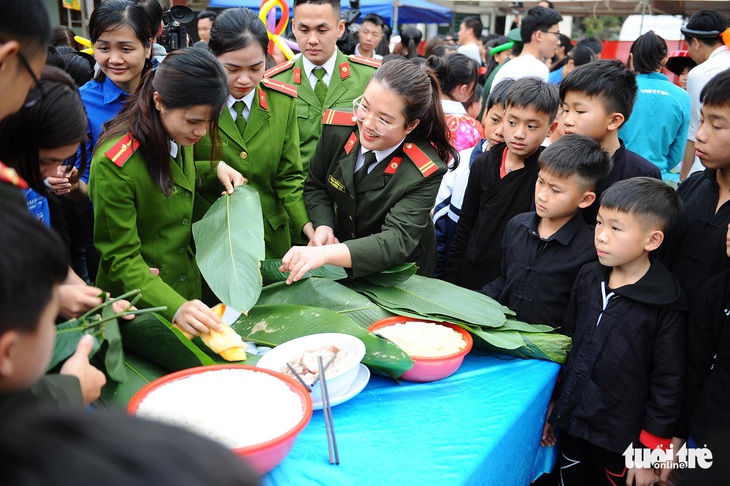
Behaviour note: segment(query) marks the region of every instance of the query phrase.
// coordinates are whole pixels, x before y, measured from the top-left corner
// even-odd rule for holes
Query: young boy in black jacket
[[[512,85],[506,95],[503,123],[503,135],[506,143],[496,145],[476,159],[472,164],[459,218],[446,267],[446,280],[463,287],[474,290],[480,289],[499,275],[502,256],[501,243],[506,225],[515,215],[534,209],[534,187],[538,171],[537,159],[542,149],[541,144],[557,127],[556,117],[559,104],[557,88],[535,78],[521,78]]]
[[[582,266],[597,259],[593,238],[593,229],[583,220],[582,209],[591,205],[596,197],[594,191],[597,185],[611,170],[610,158],[600,145],[588,137],[579,135],[567,135],[545,149],[538,158],[539,172],[534,191],[536,211],[516,215],[507,225],[502,243],[503,255],[501,275],[481,290],[485,293],[516,312],[517,318],[528,323],[561,326],[576,275]]]
[[[595,233],[595,243],[599,261],[585,265],[576,278],[564,321],[566,330],[573,338],[573,347],[563,370],[558,397],[545,429],[543,444],[553,443],[551,426],[561,429],[561,456],[557,461],[563,486],[594,484],[594,478],[600,476],[600,484],[653,484],[654,469],[636,466],[629,468],[624,452],[636,448],[656,449],[669,447],[680,412],[684,367],[684,338],[686,301],[675,277],[658,262],[649,258],[649,253],[661,245],[664,235],[681,212],[681,203],[674,190],[661,181],[640,177],[617,182],[602,194]]]
[[[560,96],[563,108],[562,120],[566,134],[574,133],[588,136],[599,142],[612,159],[613,166],[611,172],[598,186],[595,192],[598,199],[605,190],[615,182],[633,177],[646,176],[661,180],[661,173],[658,167],[637,153],[627,149],[618,136],[618,132],[623,123],[628,120],[632,111],[637,90],[635,74],[623,66],[619,60],[599,60],[579,67],[566,76],[560,85]],[[595,203],[583,211],[586,222],[594,225],[599,204]]]
[[[695,148],[705,170],[694,174],[681,183],[677,191],[684,204],[685,209],[676,229],[669,237],[667,247],[661,249],[659,258],[677,277],[691,303],[710,277],[730,268],[730,260],[724,257],[724,237],[725,229],[730,221],[730,148],[730,69],[716,75],[703,89],[700,97],[702,104],[700,124],[697,130]]]

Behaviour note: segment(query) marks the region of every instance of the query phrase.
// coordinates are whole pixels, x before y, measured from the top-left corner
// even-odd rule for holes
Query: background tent
[[[451,23],[451,14],[450,9],[424,0],[398,0],[397,14],[398,24],[409,23]],[[378,0],[361,0],[361,11],[363,16],[369,13],[375,13],[381,16],[389,24],[393,22],[395,6],[394,1]],[[258,12],[261,2],[254,0],[210,0],[209,7],[217,8],[246,7]],[[349,8],[349,3],[343,1],[343,9]],[[293,10],[293,2],[289,2],[291,10]]]

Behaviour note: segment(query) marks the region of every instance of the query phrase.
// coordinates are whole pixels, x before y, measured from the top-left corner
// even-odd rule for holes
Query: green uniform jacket
[[[243,136],[239,132],[229,110],[225,108],[219,120],[220,136],[223,147],[222,160],[243,174],[249,185],[259,192],[264,219],[264,235],[267,259],[280,258],[291,248],[290,223],[295,233],[301,233],[303,227],[309,220],[304,203],[302,191],[304,179],[299,151],[299,139],[296,122],[296,99],[290,95],[259,85]],[[221,195],[221,186],[210,160],[212,146],[211,137],[207,135],[194,146],[194,154],[202,185],[195,203],[195,216],[198,220]],[[290,86],[291,91],[295,97],[296,89]]]
[[[276,80],[296,86],[298,95],[297,100],[297,117],[301,147],[300,150],[304,173],[307,174],[308,166],[313,155],[322,129],[322,117],[325,109],[338,108],[351,110],[353,100],[362,95],[368,82],[377,68],[362,62],[379,65],[379,61],[375,61],[355,56],[345,56],[337,48],[335,70],[330,81],[324,103],[320,103],[312,88],[304,70],[301,55],[296,61],[284,63],[267,71],[266,76]]]
[[[179,307],[188,300],[202,298],[201,276],[191,248],[193,208],[196,175],[192,147],[182,147],[182,169],[170,158],[174,184],[173,193],[167,198],[150,176],[139,151],[129,154],[130,149],[114,163],[106,154],[122,137],[103,143],[95,152],[90,171],[89,191],[94,210],[94,242],[100,256],[100,263],[96,285],[115,296],[134,289],[141,289],[143,306],[167,306],[167,310],[160,313],[171,321]],[[160,269],[160,276],[153,276],[149,267]],[[119,166],[127,155],[128,160]]]
[[[354,184],[354,170],[361,148],[357,126],[324,125],[321,139],[310,165],[310,172],[305,184],[304,195],[308,211],[315,228],[324,225],[332,227],[337,238],[348,246],[352,260],[352,276],[356,277],[376,272],[406,261],[415,262],[419,267],[419,274],[430,276],[434,272],[437,255],[435,235],[430,213],[434,206],[441,179],[447,169],[428,142],[412,142],[420,155],[416,161],[403,151],[412,143],[405,142],[389,156],[375,166],[356,190]],[[425,164],[432,166],[426,177],[419,168]]]

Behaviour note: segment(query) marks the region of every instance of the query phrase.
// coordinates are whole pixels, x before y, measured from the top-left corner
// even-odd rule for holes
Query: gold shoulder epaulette
[[[113,163],[119,167],[122,167],[132,156],[139,146],[139,141],[133,138],[133,134],[130,132],[125,135],[115,144],[111,148],[104,153]]]
[[[424,177],[428,177],[438,170],[438,166],[431,160],[429,156],[413,143],[408,142],[404,144],[403,149],[404,153],[412,160]]]
[[[356,123],[356,119],[353,113],[348,111],[345,111],[329,109],[323,113],[322,124],[327,125],[354,126]]]
[[[264,77],[266,78],[274,76],[289,69],[294,66],[294,62],[290,61],[287,61],[271,68],[264,73]]]
[[[366,65],[377,69],[382,66],[382,61],[370,58],[366,58],[362,56],[357,55],[353,55],[348,56],[350,60],[358,64]]]
[[[288,95],[294,98],[298,97],[297,96],[297,89],[295,86],[276,80],[265,78],[262,80],[262,84],[268,88]]]

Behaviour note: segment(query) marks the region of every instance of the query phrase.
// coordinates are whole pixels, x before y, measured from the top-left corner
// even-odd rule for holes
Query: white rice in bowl
[[[466,343],[461,334],[449,327],[429,322],[411,321],[379,328],[376,332],[398,345],[402,350],[410,356],[421,357],[435,357],[451,355],[458,352],[466,347]]]
[[[218,441],[231,448],[247,447],[271,440],[293,429],[304,415],[301,398],[283,381],[267,373],[238,369],[226,369],[204,372],[170,382],[154,390],[140,403],[135,415],[183,427]]]

